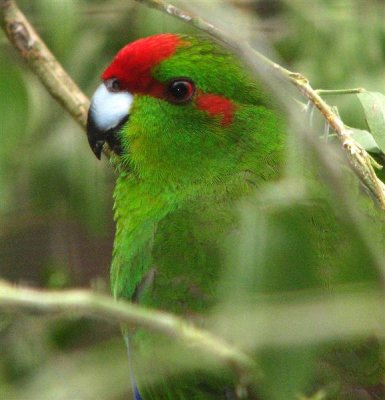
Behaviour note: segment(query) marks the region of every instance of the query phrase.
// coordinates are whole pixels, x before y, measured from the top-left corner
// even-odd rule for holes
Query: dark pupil
[[[174,82],[171,86],[171,92],[173,96],[177,99],[183,99],[187,96],[189,95],[189,84],[185,82]]]

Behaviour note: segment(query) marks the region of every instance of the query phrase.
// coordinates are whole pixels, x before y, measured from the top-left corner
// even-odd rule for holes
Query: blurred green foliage
[[[99,163],[89,150],[85,135],[58,104],[51,99],[1,33],[0,38],[0,278],[50,288],[63,288],[82,285],[105,291],[112,245],[113,229],[111,196],[114,178],[106,162]],[[306,153],[304,165],[295,169],[289,186],[279,183],[270,185],[241,208],[244,222],[239,238],[229,246],[228,267],[218,285],[225,301],[218,310],[219,317],[227,309],[229,327],[233,309],[236,316],[259,300],[247,290],[251,282],[259,281],[261,294],[271,293],[282,304],[290,299],[289,292],[325,287],[328,293],[334,293],[337,284],[379,287],[379,266],[383,257],[381,217],[367,199],[355,200],[362,190],[350,173],[344,171],[342,190],[352,203],[347,206],[365,213],[351,219],[340,194],[319,169],[315,155],[301,143],[290,141],[289,146],[297,146]],[[205,4],[212,22],[222,13],[220,6],[234,6],[242,19],[245,12],[252,23],[253,37],[264,35],[286,64],[307,76],[316,88],[335,89],[357,86],[384,93],[385,24],[385,3],[375,0],[283,0],[215,1]],[[117,328],[101,322],[28,316],[9,312],[0,314],[0,399],[121,399],[129,397],[129,381],[124,348]],[[192,30],[180,22],[129,0],[35,0],[18,0],[19,5],[72,77],[87,94],[91,94],[97,85],[100,73],[119,48],[131,40],[158,32]],[[309,377],[316,356],[324,345],[288,344],[273,348],[248,343],[248,331],[232,327],[219,332],[228,332],[228,338],[256,351],[268,377],[261,389],[266,399],[294,399],[299,389],[315,398],[384,398],[383,349],[377,344],[361,342],[357,345],[371,351],[361,353],[341,342],[318,361],[319,379],[329,397],[323,397]],[[336,104],[345,123],[360,129],[367,129],[361,106],[354,95],[327,97],[330,104]],[[302,180],[311,169],[324,184],[321,194],[309,187],[302,192]],[[331,388],[327,374],[342,378]],[[306,320],[298,321],[306,336]],[[322,236],[314,236],[313,225],[317,227]],[[199,9],[201,2],[190,2]],[[320,208],[316,205],[320,196],[322,200]]]

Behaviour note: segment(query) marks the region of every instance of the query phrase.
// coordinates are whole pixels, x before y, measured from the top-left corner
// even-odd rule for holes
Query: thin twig
[[[317,89],[316,92],[320,95],[340,95],[353,94],[357,94],[362,93],[366,91],[364,88],[352,88],[350,89],[338,89],[334,90],[326,89]]]
[[[361,145],[356,142],[351,136],[351,130],[346,127],[341,119],[310,85],[307,78],[293,80],[293,82],[301,92],[305,96],[315,105],[324,117],[327,122],[336,133],[342,145],[350,165],[360,179],[371,192],[378,202],[381,208],[385,211],[385,185],[377,176],[374,170],[372,162],[372,158]]]
[[[365,149],[360,146],[355,140],[351,138],[350,130],[346,128],[339,116],[334,113],[330,107],[311,86],[307,78],[300,74],[289,70],[276,63],[252,48],[244,41],[217,28],[203,18],[196,16],[170,4],[162,0],[135,0],[138,2],[145,4],[149,7],[157,9],[173,17],[180,19],[226,44],[242,57],[254,72],[260,74],[260,65],[256,65],[252,58],[256,58],[265,65],[283,76],[297,88],[308,100],[314,104],[336,133],[349,162],[350,166],[360,179],[368,188],[374,197],[378,202],[383,211],[385,211],[385,184],[377,177],[372,164],[372,159]]]
[[[169,313],[153,310],[121,300],[117,301],[110,297],[84,290],[52,291],[46,291],[14,286],[0,279],[0,308],[9,309],[13,307],[20,309],[31,309],[49,313],[62,312],[69,313],[73,312],[81,316],[93,317],[98,319],[103,318],[110,321],[146,327],[152,330],[180,340],[189,347],[198,348],[206,354],[210,354],[216,359],[240,372],[245,376],[257,373],[255,362],[240,350],[226,342],[221,338],[195,326],[191,323]]]

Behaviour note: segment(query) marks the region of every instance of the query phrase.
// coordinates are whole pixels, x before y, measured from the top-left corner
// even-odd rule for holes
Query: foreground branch
[[[217,360],[233,368],[245,378],[255,373],[255,364],[252,359],[235,347],[226,342],[222,339],[202,329],[197,328],[192,324],[174,315],[146,308],[124,301],[117,301],[107,296],[84,290],[52,291],[46,291],[12,286],[8,283],[0,280],[0,308],[9,309],[13,307],[24,309],[29,309],[52,313],[56,312],[75,313],[81,316],[93,317],[98,319],[103,318],[112,322],[131,324],[135,326],[141,326],[179,340],[189,347],[197,348],[206,354],[212,355]]]
[[[280,346],[314,344],[339,339],[350,339],[356,337],[376,336],[385,339],[384,295],[382,291],[358,285],[343,286],[335,286],[333,294],[326,294],[322,291],[305,291],[293,293],[292,297],[284,302],[278,302],[276,297],[261,297],[257,303],[241,305],[235,309],[227,309],[212,318],[211,323],[217,331],[223,331],[232,336],[233,341],[241,342],[243,347],[253,351],[270,346]],[[40,290],[13,286],[6,281],[0,280],[0,309],[32,310],[44,313],[61,313],[68,315],[86,316],[97,319],[102,318],[111,322],[130,324],[134,326],[141,326],[179,340],[190,347],[211,355],[217,360],[234,368],[238,371],[255,373],[255,362],[240,350],[219,337],[199,328],[177,316],[123,301],[117,301],[110,297],[85,290],[74,290],[58,291]]]

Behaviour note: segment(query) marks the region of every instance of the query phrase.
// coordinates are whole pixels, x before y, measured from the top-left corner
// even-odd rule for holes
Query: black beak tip
[[[101,154],[103,150],[104,142],[104,140],[100,140],[96,141],[92,147],[91,147],[93,152],[98,159],[100,160],[101,158]]]
[[[93,117],[91,108],[88,114],[87,125],[87,134],[89,145],[96,157],[100,160],[103,149],[105,143],[107,143],[109,147],[115,154],[120,155],[121,153],[121,147],[120,138],[118,134],[122,127],[128,120],[129,116],[128,115],[121,119],[117,125],[113,127],[106,130],[101,130],[96,124]]]
[[[87,135],[89,144],[91,149],[95,155],[99,160],[101,159],[101,155],[105,141],[105,133],[99,130],[96,125],[92,116],[91,108],[88,114],[87,125]]]

